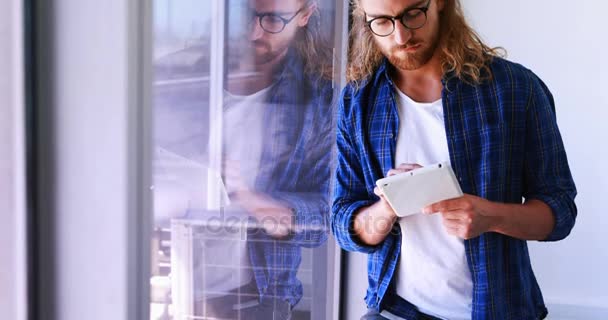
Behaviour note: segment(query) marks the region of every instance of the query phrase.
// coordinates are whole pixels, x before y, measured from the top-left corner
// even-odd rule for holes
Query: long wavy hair
[[[495,56],[506,56],[506,51],[500,47],[492,48],[483,43],[480,37],[469,25],[465,19],[460,0],[445,0],[445,6],[440,15],[440,32],[439,43],[437,48],[440,52],[440,60],[443,73],[452,73],[461,80],[471,84],[478,84],[484,80],[492,77],[489,64]],[[377,47],[374,40],[374,36],[367,26],[364,12],[360,5],[360,0],[352,0],[353,9],[352,26],[349,37],[349,61],[347,71],[347,80],[357,85],[373,74],[382,62],[384,58],[383,54]]]
[[[321,12],[317,5],[309,19],[308,24],[299,30],[294,43],[295,48],[304,61],[305,67],[304,73],[316,77],[321,77],[325,79],[333,79],[333,48],[330,44],[330,36],[326,31],[330,28],[323,28],[322,23]],[[318,3],[318,0],[303,0],[306,7]]]

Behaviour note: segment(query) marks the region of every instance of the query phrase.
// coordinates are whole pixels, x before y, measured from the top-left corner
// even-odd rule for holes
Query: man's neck
[[[247,65],[240,69],[239,72],[250,74],[243,79],[237,79],[229,80],[226,88],[228,92],[238,95],[250,95],[260,91],[270,86],[275,80],[275,76],[283,62],[287,53],[287,49],[283,54],[279,55],[269,62],[262,64],[255,64]]]
[[[415,70],[403,70],[395,68],[394,67],[392,77],[395,84],[402,92],[415,101],[420,102],[433,102],[441,99],[441,95],[443,87],[441,80],[443,75],[439,55],[436,53],[427,63],[420,68]]]

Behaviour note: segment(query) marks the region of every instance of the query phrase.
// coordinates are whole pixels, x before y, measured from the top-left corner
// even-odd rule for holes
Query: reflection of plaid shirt
[[[296,277],[301,260],[301,247],[316,247],[326,241],[328,231],[330,169],[332,150],[335,140],[332,105],[333,88],[330,81],[313,80],[303,73],[304,64],[294,51],[290,51],[275,85],[269,93],[269,103],[264,119],[265,128],[260,169],[256,182],[256,190],[288,204],[293,211],[296,230],[290,237],[280,240],[275,240],[260,230],[253,230],[248,235],[250,256],[261,299],[275,297],[286,300],[293,306],[302,298],[302,284]]]
[[[567,236],[574,224],[577,211],[574,201],[576,193],[556,120],[552,95],[542,81],[528,69],[497,57],[491,65],[494,79],[473,87],[455,77],[445,76],[443,98],[445,121],[451,163],[464,192],[494,201],[508,203],[521,203],[522,197],[541,200],[550,206],[556,218],[556,224],[547,241],[557,241]],[[389,66],[386,61],[358,91],[349,86],[344,90],[338,113],[338,167],[331,225],[338,242],[345,250],[369,253],[368,268],[369,287],[365,299],[368,307],[387,310],[408,319],[418,319],[418,314],[415,307],[396,295],[393,277],[400,254],[401,240],[399,224],[395,224],[391,233],[380,245],[373,247],[363,245],[352,232],[353,214],[359,208],[370,205],[379,199],[372,193],[377,179],[394,166],[395,143],[399,124],[393,86],[388,71]],[[473,281],[472,319],[536,319],[544,317],[547,313],[539,287],[532,271],[526,242],[496,233],[487,233],[465,242],[466,255]]]

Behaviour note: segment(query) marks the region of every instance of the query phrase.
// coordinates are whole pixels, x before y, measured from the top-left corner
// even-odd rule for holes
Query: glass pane
[[[154,7],[154,119],[155,130],[154,177],[154,210],[155,222],[152,242],[151,319],[325,319],[334,295],[331,262],[334,258],[328,242],[329,194],[334,138],[332,102],[337,92],[333,83],[333,54],[335,26],[342,14],[337,14],[333,2],[300,0],[154,0]]]

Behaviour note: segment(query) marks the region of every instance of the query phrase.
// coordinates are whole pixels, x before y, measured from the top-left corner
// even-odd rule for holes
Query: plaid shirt
[[[303,294],[302,284],[296,276],[301,260],[301,247],[309,248],[318,246],[326,241],[328,234],[328,218],[330,210],[329,186],[331,178],[331,164],[334,130],[332,100],[334,90],[330,81],[312,78],[303,72],[305,64],[295,51],[290,49],[282,70],[277,77],[276,83],[268,94],[269,100],[264,116],[264,142],[259,171],[256,181],[256,191],[266,194],[288,205],[294,213],[293,220],[295,231],[289,237],[279,240],[273,238],[260,229],[251,230],[248,234],[248,248],[260,299],[275,298],[286,300],[293,306],[300,300]]]
[[[570,232],[575,222],[577,211],[574,201],[576,190],[568,165],[566,155],[557,125],[552,95],[542,81],[527,68],[496,57],[490,65],[494,77],[480,85],[472,86],[449,74],[444,77],[442,97],[446,130],[451,164],[464,192],[497,202],[521,204],[523,198],[540,200],[549,205],[555,217],[555,227],[546,240],[555,241],[565,238]],[[400,254],[401,238],[399,225],[395,224],[392,231],[382,243],[376,246],[363,245],[353,232],[354,213],[360,208],[371,205],[379,200],[374,194],[375,181],[383,177],[385,172],[395,167],[394,158],[399,118],[394,96],[394,86],[389,75],[390,65],[385,61],[375,74],[362,84],[358,90],[349,85],[344,89],[338,111],[337,137],[338,159],[331,222],[331,228],[340,246],[346,250],[368,253],[368,288],[365,300],[369,308],[384,309],[407,319],[419,319],[420,315],[415,307],[396,294],[393,278]],[[476,238],[465,241],[465,250],[473,281],[472,319],[542,319],[548,314],[531,266],[526,241],[495,233],[486,233]]]

